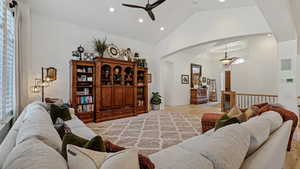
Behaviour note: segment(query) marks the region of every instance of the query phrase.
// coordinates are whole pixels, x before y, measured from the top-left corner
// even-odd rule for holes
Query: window
[[[7,6],[7,2],[4,0],[0,0],[0,121],[4,120],[8,117],[12,115],[14,102],[14,86],[15,56],[15,31],[13,11]]]

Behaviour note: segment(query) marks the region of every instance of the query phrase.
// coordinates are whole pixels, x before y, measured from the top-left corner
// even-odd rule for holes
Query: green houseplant
[[[99,39],[95,39],[94,42],[95,46],[95,50],[99,53],[100,57],[103,57],[103,55],[105,51],[108,47],[107,42],[106,44],[106,39],[103,40],[103,41]]]
[[[154,111],[160,110],[160,105],[162,102],[161,97],[159,93],[160,92],[152,92],[152,96],[153,95],[151,99],[152,110],[156,110]]]

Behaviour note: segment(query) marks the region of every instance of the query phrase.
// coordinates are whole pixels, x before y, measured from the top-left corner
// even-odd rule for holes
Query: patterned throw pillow
[[[66,133],[70,133],[71,131],[71,130],[64,122],[61,118],[58,118],[55,123],[54,126],[54,127],[58,133],[61,139],[63,139],[63,138]]]
[[[92,140],[87,140],[72,133],[66,133],[63,138],[62,149],[62,154],[65,159],[67,159],[67,145],[74,145],[80,147],[81,147],[92,150],[102,152],[106,152],[106,148],[101,136],[97,136],[91,139]]]
[[[245,113],[241,112],[239,108],[236,106],[234,106],[230,111],[230,112],[226,114],[231,118],[235,118],[234,117],[238,119],[239,119],[240,122],[245,122],[247,119]]]
[[[110,153],[93,151],[88,149],[83,148],[72,145],[68,145],[67,149],[68,153],[68,163],[69,169],[122,169],[140,169],[139,165],[138,156],[137,150],[129,149],[125,150],[115,153]]]

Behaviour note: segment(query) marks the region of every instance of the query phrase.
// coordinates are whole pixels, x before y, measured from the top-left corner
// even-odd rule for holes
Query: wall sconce
[[[42,67],[42,78],[40,79],[35,79],[34,87],[33,85],[31,88],[32,92],[35,93],[42,93],[42,102],[46,101],[45,100],[44,92],[45,88],[50,87],[50,83],[56,80],[57,80],[57,72],[56,68],[53,67],[45,68]]]

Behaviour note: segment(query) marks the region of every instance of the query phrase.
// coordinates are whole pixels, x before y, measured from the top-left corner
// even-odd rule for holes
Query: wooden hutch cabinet
[[[93,90],[94,92],[94,100],[93,121],[98,122],[109,120],[122,118],[132,116],[139,114],[148,112],[148,87],[147,76],[148,70],[145,68],[138,67],[135,62],[131,62],[113,59],[104,58],[90,63],[94,65],[94,74],[93,74],[95,78]],[[72,105],[75,109],[78,103],[72,98]],[[76,81],[78,79],[73,77],[72,79]],[[73,69],[73,74],[76,75],[76,73]],[[72,91],[77,90],[72,87]],[[76,63],[80,61],[72,61]],[[79,113],[78,108],[76,113]],[[75,94],[77,92],[71,92]]]

